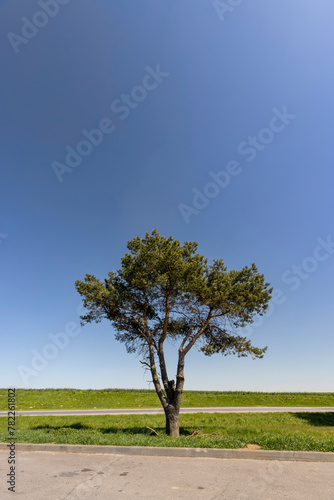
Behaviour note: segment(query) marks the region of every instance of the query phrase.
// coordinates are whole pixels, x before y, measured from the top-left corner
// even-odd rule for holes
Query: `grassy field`
[[[334,452],[334,413],[301,413],[292,414],[287,413],[271,414],[184,414],[180,416],[180,438],[170,438],[164,434],[164,415],[101,416],[59,417],[16,417],[16,442],[99,445],[203,447],[208,448],[243,448],[250,444],[259,445],[262,449],[273,450],[310,450]],[[6,418],[0,418],[0,442],[9,441]],[[147,426],[155,430],[159,435],[151,431]]]
[[[56,389],[16,389],[16,410],[73,409],[146,408],[153,408],[160,407],[160,403],[154,390],[134,390],[116,389],[94,390]],[[334,406],[334,393],[275,393],[247,392],[189,391],[184,391],[182,399],[182,407],[253,406]],[[0,411],[7,411],[7,389],[0,389]]]

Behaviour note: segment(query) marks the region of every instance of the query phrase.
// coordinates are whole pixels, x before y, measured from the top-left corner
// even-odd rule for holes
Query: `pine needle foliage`
[[[221,258],[209,264],[206,258],[197,252],[198,245],[195,241],[182,244],[172,237],[166,238],[153,229],[152,234],[146,233],[144,238],[137,237],[127,243],[128,252],[121,260],[121,268],[115,272],[111,271],[103,282],[88,273],[83,281],[76,281],[75,286],[82,298],[87,313],[81,317],[82,325],[108,319],[116,330],[116,339],[124,343],[128,353],[136,352],[142,354],[144,363],[150,369],[156,391],[165,410],[172,406],[179,409],[184,381],[184,357],[194,345],[207,356],[217,353],[262,358],[267,349],[253,346],[247,338],[240,335],[240,329],[253,322],[255,316],[264,314],[268,306],[272,290],[254,263],[249,267],[244,267],[240,271],[228,270]],[[164,354],[164,343],[167,337],[179,342],[176,383],[168,378]],[[159,358],[160,374],[158,374],[155,363],[155,356]]]

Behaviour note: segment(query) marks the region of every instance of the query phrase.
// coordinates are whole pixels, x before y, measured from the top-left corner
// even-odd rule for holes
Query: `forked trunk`
[[[165,409],[166,425],[166,434],[172,437],[179,437],[179,408],[178,408],[174,406],[170,405]]]

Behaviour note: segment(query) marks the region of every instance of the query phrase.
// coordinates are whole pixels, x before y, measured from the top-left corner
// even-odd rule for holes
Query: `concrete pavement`
[[[279,500],[283,499],[300,500],[333,500],[334,477],[334,463],[318,463],[252,460],[242,460],[206,458],[163,457],[73,453],[40,452],[22,452],[18,453],[16,489],[15,498],[22,500],[90,500],[94,498],[101,500],[112,500],[116,499],[131,500],[135,499],[156,500],[180,499],[187,500]],[[8,466],[6,451],[0,451],[0,497],[4,500],[13,498],[13,493],[7,491],[6,480]]]
[[[307,451],[271,450],[254,449],[251,444],[249,448],[234,449],[214,448],[174,447],[125,446],[109,445],[79,445],[65,444],[43,443],[22,443],[16,443],[17,453],[26,452],[85,453],[92,454],[127,455],[157,456],[166,457],[207,458],[234,459],[275,460],[318,462],[318,461],[334,463],[334,453],[330,452]],[[0,443],[0,451],[4,451],[8,450],[8,443]]]
[[[269,407],[254,406],[250,407],[208,407],[186,408],[181,408],[180,413],[184,414],[187,413],[256,413],[299,412],[334,412],[334,407]],[[16,416],[67,416],[90,415],[110,415],[153,414],[162,414],[164,413],[162,408],[137,408],[135,409],[92,409],[86,410],[82,409],[74,410],[40,410],[16,411]],[[7,417],[7,412],[0,412],[0,417]]]

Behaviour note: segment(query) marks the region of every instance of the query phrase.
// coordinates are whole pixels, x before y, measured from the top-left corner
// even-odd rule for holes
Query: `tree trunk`
[[[168,381],[168,390],[167,394],[168,400],[168,405],[164,408],[166,420],[166,434],[172,437],[179,437],[179,415],[184,383],[184,355],[181,349],[179,351],[179,355],[177,371],[177,382],[175,387],[174,380]]]
[[[179,437],[179,408],[176,407],[172,405],[167,405],[169,406],[165,409],[166,425],[166,434],[172,437]]]

